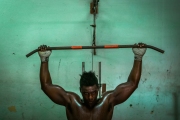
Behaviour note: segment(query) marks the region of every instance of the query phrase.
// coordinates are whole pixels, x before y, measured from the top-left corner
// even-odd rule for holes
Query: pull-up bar
[[[100,46],[68,46],[54,47],[48,47],[47,50],[71,50],[86,49],[110,49],[125,48],[140,48],[138,45],[102,45]],[[145,45],[141,47],[142,48],[150,48],[157,51],[161,53],[164,53],[164,50],[158,48],[150,45]],[[39,51],[39,49],[36,49],[26,55],[26,57],[28,57],[35,53]]]

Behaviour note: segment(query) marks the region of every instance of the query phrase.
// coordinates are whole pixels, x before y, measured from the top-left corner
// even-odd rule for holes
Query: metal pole
[[[105,91],[106,93],[106,84],[104,83],[103,82],[101,86],[102,88],[102,95]]]
[[[101,62],[99,62],[99,98],[101,98]]]

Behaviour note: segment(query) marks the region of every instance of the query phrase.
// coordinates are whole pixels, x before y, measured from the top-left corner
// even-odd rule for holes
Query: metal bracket
[[[93,2],[91,2],[90,5],[90,14],[98,14],[98,6]]]

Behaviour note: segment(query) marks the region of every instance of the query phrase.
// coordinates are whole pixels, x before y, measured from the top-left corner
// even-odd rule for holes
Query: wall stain
[[[15,106],[11,106],[7,108],[9,109],[8,110],[11,112],[16,112],[16,107]]]
[[[130,104],[130,107],[132,107],[132,104]]]
[[[159,91],[161,89],[158,87],[156,87],[156,90]]]
[[[167,77],[170,77],[171,76],[172,64],[172,62],[170,66],[168,70],[167,68]]]
[[[22,119],[24,120],[24,113],[22,113]]]
[[[156,101],[158,102],[159,95],[156,95]]]
[[[171,72],[170,70],[167,70],[167,76],[170,76]]]
[[[54,108],[56,106],[54,105],[50,108]]]
[[[152,110],[151,113],[152,114],[155,112]]]
[[[147,78],[146,78],[142,81],[143,83],[144,84],[147,80]]]
[[[152,85],[150,85],[149,88],[152,89],[153,89]]]
[[[61,60],[62,59],[59,60],[58,71],[59,71]]]
[[[59,72],[61,62],[61,58],[59,61],[58,70],[58,74],[57,72],[58,75],[57,75],[59,79]]]

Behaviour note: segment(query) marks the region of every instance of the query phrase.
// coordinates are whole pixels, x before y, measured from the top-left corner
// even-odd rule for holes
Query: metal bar
[[[92,46],[96,46],[96,31],[95,33],[96,29],[94,26],[93,37],[93,42]],[[93,54],[96,55],[96,49],[93,49]]]
[[[99,98],[101,98],[101,93],[102,95],[101,90],[101,62],[99,62]]]
[[[138,45],[102,45],[100,46],[69,46],[55,47],[48,47],[47,50],[71,50],[86,49],[110,49],[125,48],[140,48]],[[164,50],[158,48],[150,45],[145,45],[141,47],[142,48],[149,48],[157,51],[161,53],[164,53]],[[28,57],[35,53],[39,51],[39,49],[36,49],[26,55],[26,57]]]
[[[94,59],[93,52],[92,55],[92,71],[93,71]]]
[[[99,62],[99,83],[101,86],[101,62]]]

